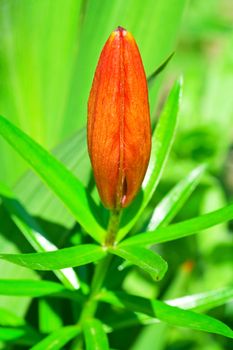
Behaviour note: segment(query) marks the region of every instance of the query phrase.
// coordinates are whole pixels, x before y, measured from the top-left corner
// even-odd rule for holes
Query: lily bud
[[[110,209],[118,209],[129,205],[139,190],[147,169],[151,150],[151,133],[147,83],[143,65],[137,45],[132,35],[119,26],[110,36],[102,50],[96,70],[88,102],[88,149],[99,194],[104,205]]]

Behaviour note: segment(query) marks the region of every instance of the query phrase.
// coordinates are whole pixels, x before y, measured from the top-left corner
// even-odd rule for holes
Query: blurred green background
[[[208,174],[175,219],[180,220],[218,208],[232,200],[233,190],[233,0],[119,0],[115,1],[101,0],[0,0],[0,114],[8,118],[48,149],[52,149],[71,137],[86,124],[86,106],[96,64],[102,47],[111,31],[120,25],[132,32],[138,44],[148,77],[174,51],[172,60],[150,89],[151,118],[154,126],[171,85],[176,78],[183,74],[184,84],[183,99],[176,139],[159,188],[148,209],[148,213],[167,191],[181,179],[197,164],[204,162],[209,164]],[[176,297],[233,284],[233,258],[232,226],[228,224],[209,229],[209,234],[162,245],[162,254],[169,263],[170,268],[165,280],[154,286],[135,269],[124,281],[124,287],[127,291],[151,296]],[[116,349],[146,350],[179,349],[211,350],[232,349],[232,343],[225,338],[184,330],[178,330],[162,325],[147,326],[142,332],[139,328],[123,331],[113,332],[111,342]],[[26,196],[28,182],[24,176],[27,165],[0,139],[0,180],[17,188],[22,197]],[[14,225],[3,211],[4,222],[0,223],[1,239],[1,250],[12,251],[22,250]],[[30,313],[30,299],[1,298],[0,305],[21,315]],[[77,175],[84,179],[89,171],[84,135],[77,147],[84,147],[84,157],[72,165]],[[7,277],[39,278],[36,273],[17,267],[1,263]],[[215,316],[233,327],[233,303],[210,311]],[[43,216],[43,205],[49,206],[48,202],[42,205],[37,200],[37,192],[31,182],[32,194],[26,205],[39,216]],[[53,217],[53,221],[62,226],[62,230],[72,227],[67,218],[57,222],[52,208],[46,219]],[[121,343],[122,336],[127,336],[128,340]],[[53,327],[60,324],[55,318]],[[74,149],[69,162],[75,157]],[[16,185],[22,176],[21,184]]]

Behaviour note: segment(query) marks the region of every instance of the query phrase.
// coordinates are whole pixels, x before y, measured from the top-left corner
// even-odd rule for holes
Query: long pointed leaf
[[[47,221],[55,222],[66,228],[71,228],[75,223],[75,219],[71,213],[67,210],[64,210],[64,206],[60,200],[41,180],[36,173],[29,169],[25,174],[17,183],[14,189],[17,197],[26,209],[33,215],[44,219]],[[90,178],[91,167],[88,155],[86,141],[86,129],[81,129],[74,134],[74,135],[58,145],[51,153],[72,172],[84,185],[86,187]]]
[[[147,78],[147,82],[149,90],[150,88],[153,84],[155,80],[158,76],[166,67],[174,55],[174,52],[170,54],[165,61],[163,61],[161,65],[148,77]]]
[[[189,295],[175,299],[165,301],[170,305],[180,307],[186,309],[190,309],[200,311],[206,311],[212,308],[216,307],[233,300],[233,287],[227,287],[219,289],[192,295]]]
[[[104,231],[98,223],[95,217],[91,213],[91,208],[95,216],[97,209],[93,200],[88,195],[83,185],[72,173],[67,170],[65,166],[33,140],[19,129],[4,118],[0,116],[0,133],[4,138],[29,164],[40,176],[46,183],[57,195],[71,212],[77,220],[93,238],[99,242],[104,238]]]
[[[186,178],[182,180],[173,188],[171,190],[161,201],[157,206],[154,211],[151,218],[146,230],[151,232],[162,225],[169,223],[183,205],[184,203],[191,194],[198,184],[204,171],[206,167],[202,165],[194,169]]]
[[[0,295],[8,295],[27,296],[31,296],[36,297],[43,296],[51,294],[63,292],[65,289],[61,284],[49,281],[42,281],[18,280],[14,280],[0,279]]]
[[[165,301],[165,303],[170,305],[179,307],[183,309],[201,311],[201,312],[210,310],[215,307],[222,305],[233,300],[233,287],[226,287],[219,289],[215,290],[201,293],[182,297]],[[142,324],[151,324],[158,323],[158,320],[151,316],[147,316],[146,314],[129,312],[129,313],[125,315],[125,318],[121,317],[121,320],[111,322],[111,327],[116,328],[127,327]],[[117,305],[118,302],[113,299],[112,300],[113,305]],[[109,302],[111,298],[111,295],[109,295]]]
[[[106,291],[101,294],[100,299],[115,306],[126,308],[132,311],[137,312],[143,313],[152,317],[154,317],[173,326],[183,327],[206,332],[218,334],[231,338],[233,338],[233,331],[226,325],[222,322],[206,315],[200,314],[190,311],[171,306],[163,302],[156,300],[152,300],[136,296],[130,295],[120,292],[115,293]]]
[[[102,247],[97,245],[91,244],[82,245],[69,248],[62,249],[51,252],[23,254],[0,254],[0,259],[2,259],[13,263],[19,265],[32,269],[37,270],[53,270],[84,265],[98,260],[104,257],[106,253]]]
[[[121,243],[120,246],[137,245],[149,245],[161,243],[189,236],[200,231],[221,223],[226,222],[233,219],[233,204],[231,204],[222,208],[206,214],[181,222],[164,227],[158,228],[157,230],[136,235],[136,236],[129,238]]]
[[[68,326],[63,328],[62,328],[55,331],[31,348],[31,350],[43,350],[47,349],[52,350],[56,350],[63,349],[63,346],[71,340],[80,333],[80,327],[76,326]]]
[[[13,193],[9,188],[0,182],[0,196],[2,200],[4,205],[9,212],[12,219],[29,242],[37,252],[44,252],[53,250],[57,250],[57,247],[49,241],[46,237],[46,235],[36,220],[31,216],[27,212],[23,207],[20,202],[18,202]],[[68,287],[68,288],[77,289],[79,288],[79,282],[77,276],[75,272],[72,268],[66,268],[68,269],[58,270],[54,271],[54,272],[64,285]]]
[[[131,205],[123,211],[122,222],[117,237],[118,241],[122,239],[130,230],[138,219],[150,200],[159,182],[173,142],[177,121],[177,117],[181,93],[181,81],[177,81],[171,91],[161,115],[157,126],[153,135],[151,157],[145,178],[142,185],[142,189],[137,196]]]
[[[16,279],[12,280],[8,279],[0,279],[0,295],[11,296],[16,296],[21,297],[26,296],[37,297],[48,296],[66,298],[83,302],[84,298],[82,294],[78,291],[72,291],[63,287],[61,284],[49,281],[41,280],[34,281],[32,280],[26,280]]]

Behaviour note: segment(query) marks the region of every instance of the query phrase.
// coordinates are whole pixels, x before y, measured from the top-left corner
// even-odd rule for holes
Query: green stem
[[[94,316],[98,305],[98,301],[96,300],[96,296],[99,292],[101,289],[105,279],[112,257],[111,255],[108,255],[97,264],[95,270],[94,275],[92,281],[91,289],[89,298],[85,304],[85,305],[81,314],[79,323],[80,322],[81,323],[85,320]]]
[[[91,296],[96,295],[100,290],[104,282],[110,263],[112,259],[112,257],[111,255],[107,255],[107,257],[101,260],[96,267],[94,275],[92,280],[91,291]]]
[[[96,297],[100,291],[104,283],[110,264],[112,259],[112,255],[108,255],[103,259],[96,265],[94,275],[92,279],[91,289],[90,293],[89,298],[84,305],[80,316],[79,323],[82,327],[82,323],[86,320],[95,316],[96,310],[98,305],[98,301]],[[108,226],[105,243],[106,246],[110,246],[114,245],[115,240],[119,225],[120,221],[120,210],[115,209],[111,213]],[[81,345],[81,341],[78,337],[73,343],[72,349],[79,349]]]
[[[107,232],[105,243],[106,246],[110,246],[114,245],[117,232],[119,227],[121,214],[121,210],[119,209],[113,209],[110,216]]]

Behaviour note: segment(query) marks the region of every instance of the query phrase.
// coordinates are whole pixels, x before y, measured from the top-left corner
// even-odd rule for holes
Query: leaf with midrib
[[[106,253],[104,249],[100,246],[92,244],[86,244],[68,248],[66,248],[54,251],[41,253],[19,254],[0,254],[0,259],[2,259],[13,263],[19,265],[32,269],[37,270],[53,270],[84,265],[98,260],[104,257]]]
[[[81,182],[61,163],[53,156],[23,132],[3,117],[0,115],[0,133],[4,138],[28,163],[33,169],[63,202],[81,225],[96,241],[101,242],[104,238],[105,232],[94,216],[99,211],[93,200],[88,194]]]
[[[162,259],[162,257],[155,252],[145,248],[138,246],[127,246],[125,247],[117,247],[109,249],[110,252],[117,255],[142,269],[151,275],[151,276],[156,282],[162,279],[167,270],[167,265],[166,261]]]
[[[196,313],[192,311],[186,310],[171,306],[163,302],[156,300],[152,300],[132,295],[127,294],[122,292],[115,292],[103,291],[99,296],[100,300],[121,308],[125,308],[132,311],[137,312],[143,313],[152,317],[156,318],[173,326],[183,327],[188,328],[195,330],[218,334],[231,338],[233,338],[233,332],[227,325],[220,321],[216,319],[206,315]]]
[[[193,295],[189,295],[182,297],[165,301],[165,303],[170,305],[179,307],[183,309],[199,311],[203,312],[224,304],[233,300],[233,287],[226,287],[221,289],[213,290]],[[126,325],[131,326],[142,324],[149,325],[159,321],[153,317],[139,312],[135,313],[131,311],[127,311],[121,316],[121,320],[110,320],[110,325],[113,329],[125,327]],[[112,301],[113,305],[117,305],[118,302],[114,300],[111,296],[111,291],[106,293],[110,293],[109,298],[109,302]],[[107,323],[109,326],[109,319]]]
[[[119,246],[138,245],[151,245],[165,242],[170,241],[189,236],[199,231],[204,230],[213,226],[233,219],[233,204],[231,204],[222,208],[206,214],[201,215],[197,217],[187,220],[164,227],[159,228],[154,231],[142,233],[124,240]]]
[[[16,184],[14,191],[17,197],[23,205],[30,213],[47,221],[52,221],[67,228],[71,228],[75,223],[75,219],[69,210],[64,210],[64,206],[60,200],[41,180],[33,170],[29,170],[24,175]],[[87,187],[90,177],[91,165],[87,154],[86,137],[86,129],[81,129],[74,134],[74,135],[58,145],[55,149],[52,150],[52,154],[62,163],[66,166],[69,171],[82,182],[85,187]]]

